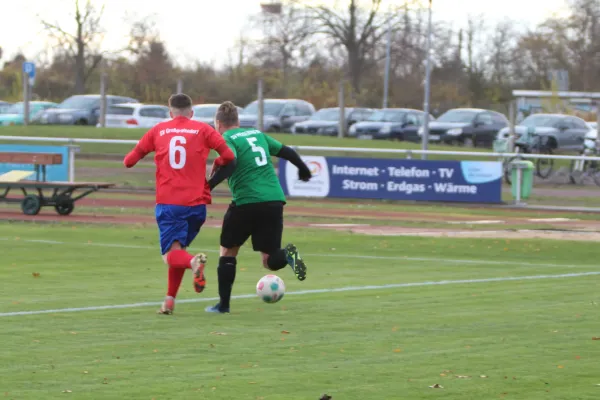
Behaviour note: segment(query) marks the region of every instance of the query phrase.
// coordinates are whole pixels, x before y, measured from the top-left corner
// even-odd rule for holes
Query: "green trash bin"
[[[511,189],[513,198],[516,199],[517,197],[517,177],[518,169],[520,169],[522,174],[521,176],[521,180],[520,199],[528,199],[531,194],[533,185],[534,163],[530,161],[520,160],[511,163],[511,179],[512,185]]]

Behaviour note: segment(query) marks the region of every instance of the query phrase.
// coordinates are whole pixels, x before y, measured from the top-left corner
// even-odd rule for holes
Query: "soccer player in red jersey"
[[[206,178],[207,159],[211,149],[217,150],[219,156],[214,163],[217,167],[235,163],[235,156],[220,134],[207,124],[192,120],[193,112],[191,98],[184,94],[177,94],[170,97],[169,104],[172,119],[158,124],[146,133],[131,152],[124,158],[124,165],[129,169],[151,152],[155,153],[154,159],[156,167],[156,218],[159,229],[161,250],[164,262],[168,265],[168,288],[166,298],[158,314],[173,314],[175,299],[186,269],[192,269],[194,278],[194,288],[197,293],[201,293],[205,287],[204,269],[207,257],[201,253],[195,256],[185,251],[197,235],[206,219],[206,205],[211,203],[210,188]]]

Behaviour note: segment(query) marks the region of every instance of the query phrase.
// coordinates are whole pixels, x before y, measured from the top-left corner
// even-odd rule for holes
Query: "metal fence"
[[[506,160],[515,157],[523,159],[542,159],[565,160],[594,161],[600,161],[600,157],[591,157],[583,155],[558,155],[536,154],[512,153],[489,152],[448,151],[442,150],[393,149],[349,147],[298,146],[291,146],[301,152],[307,151],[361,153],[365,154],[374,153],[380,153],[402,155],[409,159],[417,155],[459,156],[464,157],[493,158],[502,160]],[[69,146],[69,178],[71,182],[74,182],[75,155],[79,150],[78,144],[105,144],[134,145],[139,142],[135,140],[105,139],[71,138],[43,137],[0,136],[0,140],[8,141],[31,142],[61,143]]]

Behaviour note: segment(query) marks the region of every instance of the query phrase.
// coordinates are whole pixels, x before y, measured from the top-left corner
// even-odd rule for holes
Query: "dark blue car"
[[[95,126],[99,122],[101,99],[101,95],[76,95],[68,98],[61,103],[54,109],[47,110],[38,116],[40,124],[73,125],[88,125]],[[107,95],[106,98],[107,108],[114,105],[126,103],[138,103],[138,101],[132,98],[119,96]]]
[[[381,139],[411,141],[416,141],[419,139],[418,132],[419,128],[424,124],[425,114],[423,111],[411,109],[399,108],[388,108],[377,110],[365,121],[354,124],[349,131],[349,136],[361,139]],[[429,118],[433,121],[433,116]]]

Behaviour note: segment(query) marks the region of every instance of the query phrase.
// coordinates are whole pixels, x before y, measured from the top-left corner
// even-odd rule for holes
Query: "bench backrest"
[[[58,165],[62,164],[63,160],[62,154],[42,153],[9,152],[0,152],[0,163],[26,164],[43,165]]]

